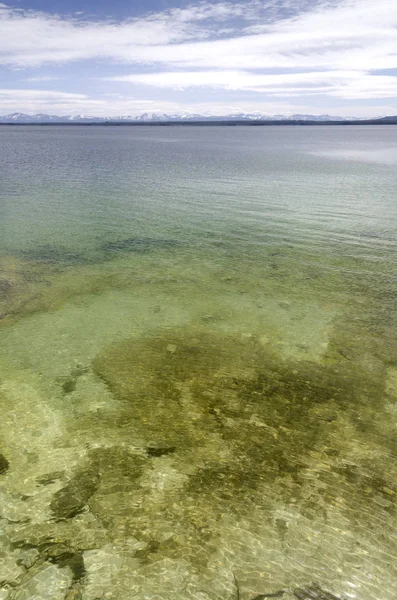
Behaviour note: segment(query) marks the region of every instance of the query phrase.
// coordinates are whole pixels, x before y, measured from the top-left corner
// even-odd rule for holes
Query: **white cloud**
[[[42,82],[59,80],[60,79],[59,77],[51,76],[38,76],[34,77],[30,77],[25,79],[25,81],[32,82]]]
[[[275,96],[308,96],[316,94],[325,94],[342,98],[391,97],[397,96],[397,77],[389,76],[374,76],[358,71],[328,71],[280,74],[259,74],[246,71],[224,70],[222,71],[179,71],[144,74],[136,74],[119,77],[107,78],[110,80],[166,88],[178,89],[182,90],[193,87],[207,87],[217,89],[250,91]]]
[[[181,9],[171,9],[137,18],[120,21],[102,20],[86,20],[78,15],[64,16],[10,8],[0,2],[0,63],[13,69],[54,64],[58,66],[75,61],[95,60],[99,66],[106,61],[108,71],[115,63],[134,66],[135,73],[111,79],[136,86],[176,90],[201,89],[202,94],[211,87],[217,95],[214,101],[221,102],[236,90],[252,96],[254,104],[261,93],[265,105],[273,99],[285,98],[295,102],[302,97],[309,99],[324,95],[331,100],[377,100],[397,97],[397,77],[392,74],[375,75],[373,71],[397,69],[397,0],[240,0],[236,2],[223,1],[215,3],[205,0]],[[40,75],[31,78],[30,82],[50,80]]]
[[[307,0],[292,2],[274,0],[265,3],[253,1],[234,3],[224,2],[218,3],[204,2],[181,9],[173,9],[141,18],[119,22],[103,21],[88,21],[29,11],[4,9],[0,11],[0,62],[13,66],[30,66],[96,58],[143,64],[156,63],[182,67],[219,68],[310,68],[355,69],[364,70],[397,67],[397,2],[393,0],[348,0],[325,3],[319,1],[311,11]],[[231,25],[227,39],[218,39],[222,24]],[[289,18],[281,18],[281,14],[292,12],[291,6],[295,6],[295,14]]]
[[[85,94],[64,92],[47,90],[16,89],[0,89],[0,97],[4,97],[23,98],[28,97],[31,99],[50,99],[55,100],[59,98],[62,99],[83,99],[87,97]]]
[[[209,2],[204,2],[181,9],[174,9],[120,22],[108,21],[91,21],[81,20],[77,17],[64,17],[38,12],[3,8],[0,12],[0,63],[12,66],[36,66],[45,63],[58,63],[84,59],[105,58],[130,62],[141,61],[141,57],[134,56],[139,49],[177,43],[192,39],[199,40],[218,35],[219,23],[238,17],[244,21],[251,21],[259,8],[259,3],[254,0],[239,4],[225,2],[213,5]]]
[[[88,97],[84,94],[42,90],[20,89],[0,89],[0,114],[5,114],[17,110],[22,112],[33,113],[66,111],[73,110],[78,106],[83,105],[88,101]],[[90,105],[95,105],[95,100],[89,100]]]

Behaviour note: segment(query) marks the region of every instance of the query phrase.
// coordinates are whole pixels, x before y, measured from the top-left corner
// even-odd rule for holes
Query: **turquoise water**
[[[397,497],[397,262],[397,129],[381,127],[0,127],[0,496],[0,599],[25,600],[229,599],[253,600],[257,595],[277,593],[285,600],[300,598],[376,600],[394,600],[397,593],[396,501]]]

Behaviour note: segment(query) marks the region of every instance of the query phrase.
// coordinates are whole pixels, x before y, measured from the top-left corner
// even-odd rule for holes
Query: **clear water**
[[[249,599],[278,592],[282,598],[393,600],[397,597],[397,236],[397,128],[387,127],[193,127],[30,127],[0,128],[0,599],[20,600]]]

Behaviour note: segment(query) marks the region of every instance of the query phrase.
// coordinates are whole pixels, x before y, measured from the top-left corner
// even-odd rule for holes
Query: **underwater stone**
[[[286,592],[285,590],[281,590],[279,591],[270,593],[260,594],[254,597],[252,600],[263,600],[266,598],[282,598],[283,596]]]
[[[76,388],[77,383],[75,378],[70,377],[65,380],[62,386],[63,393],[66,395],[72,393]]]
[[[78,581],[84,577],[86,573],[85,570],[82,552],[78,552],[66,544],[62,543],[53,543],[40,548],[42,557],[46,560],[59,566],[60,568],[69,567],[73,574],[73,580]]]
[[[4,586],[11,585],[17,585],[24,573],[23,569],[20,563],[17,558],[17,553],[7,550],[3,547],[0,553],[0,589]]]
[[[314,584],[313,585],[303,589],[298,588],[294,590],[294,595],[300,600],[342,600],[329,592],[322,590],[318,585]]]
[[[0,453],[0,474],[3,474],[8,471],[9,467],[9,462],[5,457],[4,455]]]
[[[74,584],[68,591],[66,595],[64,600],[82,600],[83,596],[83,590],[84,588],[79,584]]]
[[[50,264],[83,264],[88,262],[82,253],[73,251],[67,248],[60,246],[53,246],[49,244],[45,244],[22,252],[22,256],[28,260],[30,260],[41,263]]]
[[[83,471],[75,476],[66,486],[62,488],[54,495],[50,505],[51,509],[55,516],[61,519],[74,517],[82,511],[90,498],[98,489],[100,479],[98,472],[88,471]]]
[[[131,453],[127,447],[98,448],[90,452],[91,465],[96,467],[101,476],[101,482],[100,489],[88,502],[90,513],[98,519],[102,526],[106,527],[111,534],[115,535],[117,531],[128,529],[130,520],[136,511],[133,499],[139,496],[140,484],[139,480],[142,475],[144,468],[149,466],[147,457]]]
[[[164,239],[145,237],[146,238],[131,237],[117,241],[109,241],[102,244],[101,249],[105,252],[129,252],[144,253],[152,251],[150,250],[179,247],[180,243],[176,240],[170,239]]]
[[[18,555],[19,557],[16,564],[24,566],[26,569],[30,569],[36,562],[40,555],[38,550],[35,548],[26,547],[28,548],[22,548],[18,550],[19,554]]]
[[[0,278],[0,296],[7,293],[11,290],[13,286],[12,283],[8,279]]]
[[[66,558],[74,554],[74,553],[68,545],[61,543],[52,543],[41,548],[41,553],[45,560],[48,560],[57,564]]]
[[[87,512],[82,515],[79,520],[65,520],[42,522],[35,524],[28,523],[11,532],[10,537],[10,541],[13,547],[24,550],[32,547],[42,550],[47,547],[51,543],[61,543],[70,547],[73,551],[88,550],[99,547],[106,543],[107,537],[101,525]]]
[[[49,485],[54,483],[58,480],[63,478],[65,472],[61,471],[55,471],[40,476],[36,478],[37,483],[44,486]]]
[[[327,406],[324,407],[320,406],[319,407],[315,407],[310,411],[310,415],[314,418],[316,418],[321,421],[332,422],[338,419],[338,414],[335,408]]]
[[[60,378],[60,383],[62,383],[62,390],[65,395],[67,395],[75,391],[77,386],[78,380],[85,372],[86,374],[87,369],[81,365],[77,365],[72,371],[70,375]]]
[[[160,442],[156,443],[149,443],[146,447],[146,451],[149,457],[160,457],[164,455],[170,454],[175,452],[176,448],[165,443]]]
[[[16,590],[12,597],[15,600],[31,600],[35,599],[46,600],[64,600],[65,594],[71,583],[71,575],[68,569],[60,569],[56,566],[47,563],[44,567],[38,567],[37,570],[33,569],[28,572],[25,580]]]

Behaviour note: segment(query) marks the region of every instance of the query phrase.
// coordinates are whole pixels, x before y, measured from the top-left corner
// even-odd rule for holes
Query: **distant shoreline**
[[[0,123],[0,126],[33,126],[37,127],[60,126],[90,126],[107,127],[111,126],[134,127],[154,127],[163,126],[167,127],[184,126],[203,126],[207,127],[220,126],[245,126],[249,127],[268,126],[344,126],[387,125],[397,125],[397,116],[385,117],[380,119],[335,121],[287,120],[269,120],[247,121],[245,120],[237,121],[160,121],[136,122],[132,121],[128,122],[123,121],[91,122],[71,122],[15,123]]]

